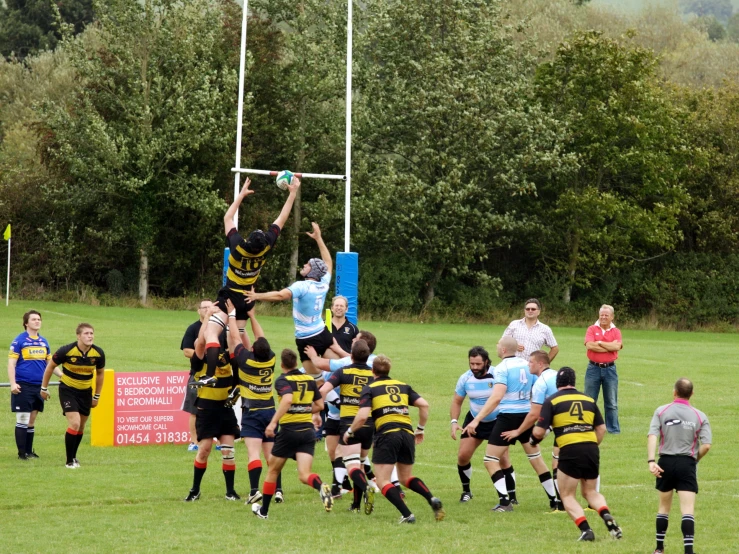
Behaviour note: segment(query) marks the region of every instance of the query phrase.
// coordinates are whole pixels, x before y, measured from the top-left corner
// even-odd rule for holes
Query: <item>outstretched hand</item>
[[[301,185],[301,181],[300,180],[297,176],[293,176],[291,180],[290,184],[287,185],[287,188],[290,194],[292,194],[297,193],[297,192]]]
[[[321,231],[319,226],[316,222],[312,222],[311,224],[312,226],[313,232],[306,232],[307,235],[314,240],[318,241],[321,237]]]
[[[249,189],[251,182],[250,178],[247,177],[243,187],[242,188],[239,194],[242,199],[249,195],[254,193],[255,191]]]

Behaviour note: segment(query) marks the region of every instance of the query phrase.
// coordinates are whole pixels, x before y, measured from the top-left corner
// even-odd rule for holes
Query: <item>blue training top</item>
[[[501,414],[506,413],[528,413],[530,410],[531,391],[535,378],[529,371],[528,362],[524,359],[513,356],[502,360],[494,369],[494,385],[501,384],[505,385],[507,389],[505,394],[499,405],[499,410]]]
[[[547,398],[557,392],[556,379],[557,371],[548,367],[538,377],[532,388],[531,398],[531,402],[542,405]]]
[[[40,336],[32,336],[27,332],[23,332],[14,339],[10,346],[9,354],[9,358],[17,360],[15,371],[16,382],[23,382],[37,385],[42,383],[43,375],[48,361],[51,357],[50,348],[46,339]]]
[[[459,377],[454,393],[462,397],[469,396],[470,410],[473,417],[476,417],[492,393],[494,381],[494,377],[491,373],[487,373],[481,378],[476,377],[470,369]],[[481,422],[491,422],[495,420],[500,410],[497,409],[485,417]]]
[[[293,316],[295,327],[295,337],[301,339],[308,338],[320,334],[325,326],[323,318],[323,308],[326,295],[329,289],[332,274],[326,273],[319,281],[309,280],[297,281],[288,287],[292,294],[293,308]]]

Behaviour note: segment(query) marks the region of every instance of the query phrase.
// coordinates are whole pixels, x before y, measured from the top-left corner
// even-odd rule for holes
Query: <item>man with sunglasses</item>
[[[539,299],[531,298],[525,302],[525,309],[524,318],[512,321],[503,333],[503,337],[508,336],[513,337],[518,345],[515,355],[528,361],[530,354],[546,345],[549,349],[549,357],[552,362],[559,351],[559,347],[550,327],[538,320],[542,308]]]

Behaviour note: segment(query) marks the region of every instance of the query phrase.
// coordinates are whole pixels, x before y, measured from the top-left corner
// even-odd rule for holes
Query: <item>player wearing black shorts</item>
[[[51,376],[57,366],[61,366],[62,372],[59,388],[59,398],[63,413],[67,417],[68,426],[65,436],[66,458],[66,468],[75,469],[81,467],[77,457],[77,453],[91,409],[98,405],[104,382],[105,354],[102,349],[94,344],[94,329],[89,323],[80,323],[76,329],[77,341],[62,347],[56,351],[47,365],[43,378],[40,391],[44,400],[49,400],[48,384]],[[95,383],[95,394],[92,390],[93,376]]]
[[[374,377],[371,369],[366,363],[371,351],[366,341],[359,339],[352,344],[351,353],[352,364],[334,371],[319,390],[323,398],[332,390],[338,386],[340,399],[340,444],[343,461],[354,486],[354,499],[349,511],[358,511],[363,498],[364,499],[366,515],[372,513],[374,502],[374,489],[368,486],[367,477],[363,468],[362,459],[366,458],[372,445],[374,430],[371,418],[348,439],[345,433],[351,424],[359,408],[359,400],[363,387],[372,382]]]
[[[494,376],[490,370],[491,364],[488,353],[482,346],[475,346],[468,353],[468,359],[469,369],[458,379],[450,409],[450,435],[453,440],[457,440],[457,433],[469,424],[480,409],[486,402],[492,393],[493,382]],[[458,472],[463,489],[460,502],[469,502],[473,497],[470,486],[472,470],[471,458],[484,439],[490,436],[498,413],[492,412],[478,426],[476,435],[462,433],[459,446],[457,462]],[[470,408],[461,427],[457,424],[465,397],[469,397]]]
[[[207,367],[205,377],[194,384],[196,386],[213,386],[216,363],[220,350],[217,338],[226,327],[227,313],[226,301],[230,299],[236,309],[236,321],[239,331],[243,334],[248,312],[254,307],[254,302],[246,302],[245,292],[252,291],[264,264],[289,216],[301,182],[297,177],[293,177],[292,182],[288,185],[289,195],[279,215],[266,232],[259,229],[252,231],[245,240],[238,232],[235,217],[243,200],[255,191],[248,189],[251,182],[247,177],[245,184],[227,211],[224,217],[225,232],[230,249],[226,279],[226,286],[220,290],[216,301],[219,311],[211,315],[207,324],[205,337],[206,343],[205,355]]]
[[[239,432],[239,428],[233,409],[228,406],[229,394],[237,384],[232,365],[227,350],[220,350],[217,362],[214,386],[198,388],[195,404],[197,411],[195,424],[198,443],[197,453],[194,462],[193,485],[185,499],[186,503],[199,500],[201,493],[201,483],[207,468],[207,462],[213,446],[214,438],[219,440],[222,459],[222,468],[226,485],[226,499],[232,501],[241,499],[234,488],[236,464],[234,453],[234,441]],[[205,326],[203,326],[195,343],[195,355],[202,358],[205,348]],[[196,380],[206,373],[206,368],[202,367],[195,375]],[[210,307],[211,314],[216,307]]]
[[[552,427],[560,452],[558,471],[559,492],[566,511],[581,531],[578,541],[593,541],[595,536],[575,495],[579,482],[582,495],[593,509],[597,510],[611,535],[617,539],[621,538],[622,532],[607,507],[605,498],[596,489],[596,483],[599,473],[599,445],[605,435],[606,427],[602,416],[594,400],[575,389],[576,377],[574,369],[564,366],[557,373],[556,380],[557,392],[547,398],[542,406],[539,419],[532,433],[531,444],[537,444],[544,438],[547,428]]]
[[[396,466],[400,480],[410,489],[424,497],[432,508],[436,521],[441,521],[445,515],[441,501],[433,495],[422,480],[412,475],[413,465],[415,461],[415,444],[422,444],[429,408],[428,402],[417,393],[407,384],[390,378],[391,360],[384,356],[377,356],[373,362],[374,381],[364,386],[360,399],[359,409],[343,438],[349,439],[369,421],[373,421],[376,432],[375,435],[372,461],[374,465],[378,484],[383,494],[401,513],[400,523],[415,523],[416,519],[403,500],[398,489],[391,481],[392,470]],[[414,433],[408,409],[411,405],[419,408],[419,422]]]
[[[275,413],[275,406],[272,390],[276,357],[264,335],[263,329],[252,312],[250,318],[254,340],[250,348],[244,346],[236,326],[229,326],[228,343],[232,358],[236,363],[234,370],[238,372],[238,389],[233,390],[240,393],[242,411],[240,436],[244,439],[248,455],[248,471],[250,483],[250,494],[245,503],[250,504],[258,501],[261,497],[259,482],[262,471],[262,463],[260,453],[264,453],[265,461],[269,461],[275,437],[266,436],[265,431]],[[278,475],[275,502],[283,502],[281,482],[281,475]],[[233,305],[229,300],[227,304],[229,311],[233,311]],[[243,335],[243,339],[249,343],[248,335]]]
[[[311,472],[315,446],[315,436],[312,415],[323,410],[324,403],[317,389],[314,378],[297,370],[297,354],[291,350],[285,348],[281,354],[281,365],[282,373],[275,382],[275,389],[280,397],[280,403],[264,433],[269,437],[275,437],[275,442],[269,462],[268,474],[263,484],[261,505],[257,503],[252,503],[252,512],[261,519],[267,519],[269,506],[277,488],[276,480],[288,458],[296,459],[299,481],[317,490],[326,511],[331,511],[333,504],[330,486],[322,481],[319,475]],[[279,423],[279,431],[275,434]]]

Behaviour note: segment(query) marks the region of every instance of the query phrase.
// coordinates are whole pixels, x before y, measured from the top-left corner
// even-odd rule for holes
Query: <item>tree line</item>
[[[379,0],[356,5],[354,54],[352,250],[360,253],[360,311],[376,313],[429,311],[477,317],[535,295],[563,313],[583,312],[608,301],[626,318],[651,318],[680,327],[739,322],[739,285],[733,276],[739,268],[739,91],[736,74],[709,62],[739,56],[739,45],[718,44],[678,17],[612,22],[592,7],[569,1]],[[21,293],[30,287],[67,288],[83,283],[109,295],[172,296],[213,293],[219,286],[223,247],[222,216],[232,197],[241,7],[225,0],[113,0],[97,3],[80,0],[52,13],[39,51],[7,56],[0,66],[0,220],[13,223],[14,255],[13,287]],[[345,2],[264,0],[250,2],[242,166],[344,174]],[[259,281],[264,288],[282,288],[295,277],[298,263],[312,255],[301,233],[317,220],[332,251],[343,249],[343,183],[306,180],[289,222]],[[254,178],[256,191],[241,210],[240,228],[263,227],[273,220],[285,196],[269,178]],[[709,54],[688,74],[671,71],[697,50]],[[656,39],[668,24],[693,45]]]

